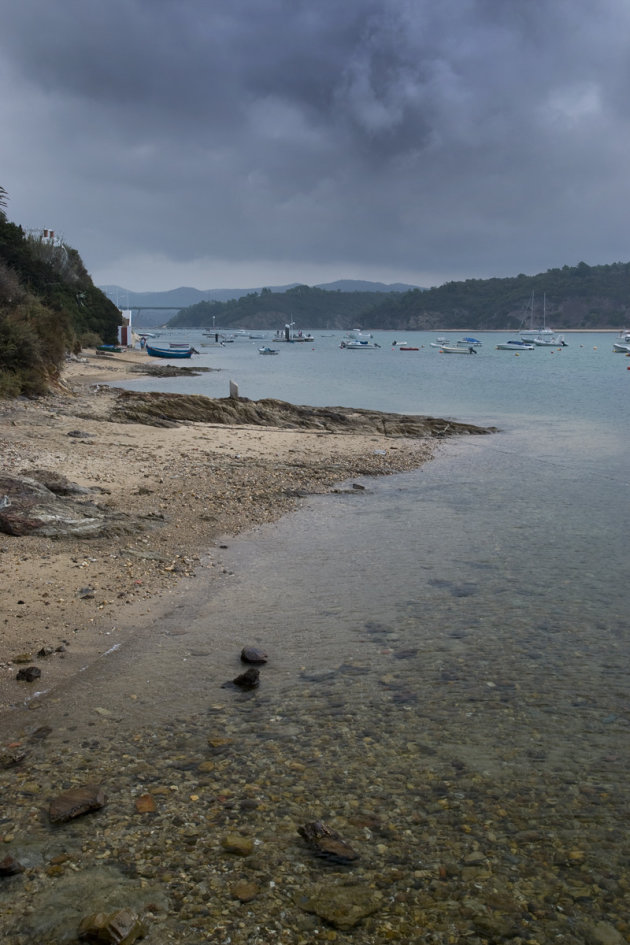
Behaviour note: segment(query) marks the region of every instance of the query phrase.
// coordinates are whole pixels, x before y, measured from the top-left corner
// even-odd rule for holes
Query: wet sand
[[[116,395],[115,382],[146,364],[146,354],[133,351],[104,356],[92,351],[66,364],[58,391],[43,399],[0,402],[0,473],[26,476],[38,469],[61,474],[74,483],[97,491],[98,501],[109,513],[145,518],[147,529],[114,537],[58,539],[0,534],[0,573],[3,607],[0,647],[0,712],[23,703],[33,686],[16,679],[21,667],[35,665],[42,670],[38,688],[49,690],[88,665],[111,645],[111,627],[116,626],[121,640],[135,604],[135,618],[198,569],[201,555],[207,555],[204,566],[220,569],[220,543],[227,537],[276,519],[299,505],[301,495],[327,492],[353,477],[394,473],[417,467],[429,459],[435,447],[431,440],[359,434],[345,434],[186,422],[165,428],[108,420]]]

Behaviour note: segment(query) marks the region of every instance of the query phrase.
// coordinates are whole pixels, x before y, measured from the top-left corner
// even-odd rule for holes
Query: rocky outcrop
[[[169,426],[192,421],[226,425],[247,425],[329,432],[422,438],[467,434],[485,434],[497,431],[494,427],[486,428],[447,419],[408,415],[345,407],[316,407],[292,404],[274,399],[254,401],[244,398],[226,398],[214,399],[199,395],[169,394],[150,392],[119,391],[110,419],[120,422],[144,423],[159,426]]]
[[[57,538],[68,537],[85,538],[137,532],[155,523],[154,518],[141,520],[98,506],[89,497],[96,490],[89,490],[69,481],[55,472],[36,471],[27,476],[0,475],[0,532],[12,536],[36,535]]]

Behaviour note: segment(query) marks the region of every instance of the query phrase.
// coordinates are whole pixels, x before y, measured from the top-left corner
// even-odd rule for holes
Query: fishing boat
[[[278,355],[278,350],[273,348],[269,346],[263,346],[258,348],[259,354],[264,355]]]
[[[116,345],[110,344],[97,345],[96,350],[99,351],[113,353],[122,353],[122,348]]]
[[[496,350],[510,350],[514,351],[533,350],[535,349],[535,345],[524,340],[515,339],[502,343],[496,345]]]
[[[154,346],[147,344],[146,349],[147,354],[152,357],[176,359],[190,358],[195,350],[191,345],[186,348],[179,347],[171,348],[163,348]]]
[[[316,338],[309,332],[303,332],[302,330],[294,331],[295,322],[285,324],[284,329],[277,330],[273,339],[274,343],[280,342],[291,343],[297,343],[314,342]]]

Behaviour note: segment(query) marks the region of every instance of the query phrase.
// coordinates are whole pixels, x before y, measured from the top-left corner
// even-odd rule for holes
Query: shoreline
[[[115,422],[108,418],[120,393],[112,384],[146,364],[146,354],[128,351],[103,358],[93,353],[68,362],[56,392],[40,400],[0,401],[0,428],[3,445],[0,475],[28,477],[35,472],[60,475],[90,492],[88,497],[107,514],[123,520],[119,532],[90,538],[0,534],[0,575],[4,589],[3,633],[0,638],[0,714],[29,703],[36,693],[48,693],[96,660],[112,646],[112,627],[119,642],[144,619],[151,620],[151,607],[203,567],[220,576],[222,569],[219,544],[227,538],[275,520],[296,509],[304,497],[338,490],[340,484],[357,477],[386,475],[416,469],[433,457],[436,443],[431,437],[409,437],[360,432],[333,433],[325,431],[183,421],[157,428],[146,423]],[[42,673],[34,682],[17,681],[20,668],[35,666]]]

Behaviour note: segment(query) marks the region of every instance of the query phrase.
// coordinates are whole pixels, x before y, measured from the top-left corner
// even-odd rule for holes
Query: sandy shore
[[[36,469],[60,473],[78,485],[98,490],[99,500],[110,512],[149,517],[153,527],[112,538],[77,538],[17,537],[0,533],[0,579],[2,583],[2,632],[0,636],[0,712],[28,700],[36,689],[49,690],[111,647],[113,626],[120,642],[130,627],[149,617],[152,601],[175,592],[179,581],[203,567],[221,574],[220,547],[227,537],[276,519],[296,507],[303,495],[327,492],[353,477],[394,473],[417,467],[432,456],[434,440],[359,434],[343,434],[186,422],[166,428],[134,423],[115,423],[108,418],[117,394],[113,384],[146,361],[146,355],[134,351],[103,357],[92,351],[67,364],[59,391],[42,400],[0,402],[0,473],[27,476]],[[19,668],[33,665],[41,669],[41,678],[32,684],[16,680]]]

